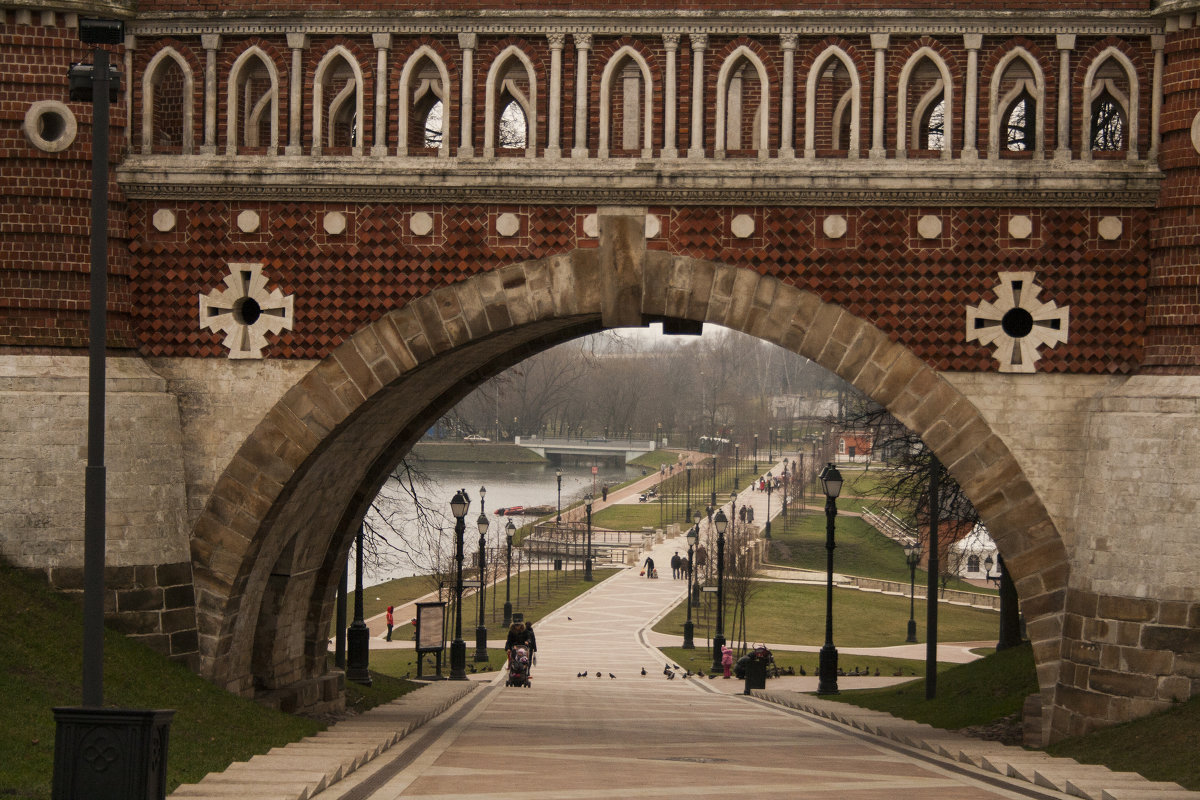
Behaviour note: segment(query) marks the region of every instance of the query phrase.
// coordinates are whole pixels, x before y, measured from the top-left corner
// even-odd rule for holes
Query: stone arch
[[[642,136],[642,158],[651,158],[652,152],[654,80],[652,71],[644,56],[631,46],[625,44],[607,62],[602,74],[600,86],[600,109],[598,158],[608,158],[610,153],[613,84],[615,80],[616,69],[628,59],[635,64],[642,79],[643,93],[639,125]]]
[[[681,319],[710,322],[750,334],[815,360],[886,406],[935,451],[972,498],[995,539],[1021,595],[1044,694],[1050,700],[1059,679],[1061,631],[1069,570],[1064,542],[1020,465],[973,404],[931,367],[873,325],[813,293],[751,270],[645,249],[640,217],[601,221],[601,247],[513,265],[450,285],[387,313],[354,334],[294,385],[257,425],[218,480],[194,530],[192,548],[203,673],[220,685],[239,693],[261,695],[313,686],[325,673],[325,651],[335,587],[354,534],[369,503],[396,462],[436,417],[485,379],[533,353],[578,336],[640,320]],[[617,275],[613,263],[640,263],[636,276]]]
[[[142,84],[142,117],[141,124],[142,154],[149,154],[153,153],[155,102],[157,90],[163,78],[163,71],[173,63],[180,71],[182,76],[181,99],[181,129],[180,154],[189,155],[193,153],[194,143],[193,125],[194,81],[191,65],[174,47],[167,46],[154,55],[144,70]]]
[[[356,57],[342,44],[331,48],[322,58],[315,70],[312,90],[313,138],[311,154],[318,157],[327,148],[333,148],[333,125],[347,103],[353,103],[352,112],[357,130],[351,145],[352,155],[362,155],[364,120],[364,81],[361,67]],[[349,66],[353,77],[344,87],[328,86],[333,96],[326,101],[325,96],[327,73],[331,72],[339,61]]]
[[[451,121],[453,105],[450,95],[450,78],[445,63],[437,52],[428,45],[422,45],[406,60],[399,79],[399,102],[397,155],[402,156],[408,155],[410,133],[409,128],[414,106],[430,93],[442,102],[441,144],[438,149],[438,157],[449,156],[452,126]],[[424,80],[418,81],[418,69],[427,60],[437,71],[440,85]]]

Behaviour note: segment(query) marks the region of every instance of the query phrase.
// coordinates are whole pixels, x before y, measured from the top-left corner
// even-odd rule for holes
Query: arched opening
[[[518,156],[533,157],[537,150],[536,126],[537,116],[537,93],[533,64],[520,49],[510,46],[494,61],[488,75],[485,108],[484,156],[488,157],[499,156]]]
[[[278,77],[274,65],[259,47],[250,47],[236,60],[231,72],[228,94],[227,154],[259,154],[274,155],[278,148]]]
[[[423,45],[407,60],[401,73],[399,91],[401,102],[397,151],[398,155],[449,156],[450,137],[449,92],[449,77],[445,65],[431,48]]]
[[[359,155],[362,151],[360,126],[363,114],[362,77],[357,65],[344,48],[339,46],[328,53],[319,64],[314,77],[313,100],[313,155]]]
[[[147,67],[143,81],[142,153],[189,154],[193,151],[193,85],[191,71],[186,62],[173,48],[167,48],[156,55]]]
[[[1037,113],[1036,101],[1029,92],[1023,90],[1001,111],[1004,122],[1004,148],[1011,152],[1031,151],[1035,144],[1034,129]]]
[[[897,157],[951,157],[953,138],[951,111],[952,106],[952,84],[949,70],[940,56],[925,46],[911,57],[901,72],[897,113]]]
[[[748,48],[740,47],[724,62],[718,79],[717,128],[716,150],[725,156],[738,157],[768,157],[767,121],[769,117],[769,91],[763,66],[757,57]]]
[[[1132,160],[1138,158],[1138,129],[1139,87],[1133,66],[1125,54],[1111,46],[1102,53],[1087,71],[1084,84],[1085,110],[1082,127],[1081,158],[1126,158]]]
[[[1007,54],[996,67],[991,84],[990,95],[989,158],[1043,158],[1045,145],[1044,125],[1045,83],[1043,74],[1032,56],[1022,48],[1016,48]]]
[[[204,669],[218,684],[245,693],[321,677],[335,586],[358,524],[397,461],[438,417],[483,380],[532,354],[564,341],[609,327],[619,312],[595,286],[594,249],[506,268],[503,296],[495,298],[487,315],[476,312],[482,275],[442,289],[378,319],[344,343],[282,397],[242,447],[229,472],[219,478],[192,539]],[[974,497],[1014,575],[1031,595],[1030,636],[1040,648],[1039,674],[1045,689],[1057,682],[1056,617],[1061,608],[1066,554],[1055,528],[1018,465],[971,404],[933,370],[872,325],[811,294],[755,272],[645,250],[642,275],[627,289],[638,292],[643,316],[716,320],[808,357],[864,391],[924,439]],[[267,646],[268,631],[273,652],[268,674],[257,674],[251,654]],[[531,286],[565,287],[552,303],[530,302]],[[749,302],[737,308],[713,287],[735,284]],[[692,280],[691,273],[715,273],[719,279]],[[681,305],[671,296],[681,290],[691,298]]]
[[[820,156],[856,158],[860,156],[861,105],[861,87],[859,77],[849,56],[838,47],[825,50],[816,60],[809,73],[805,101],[805,158]]]

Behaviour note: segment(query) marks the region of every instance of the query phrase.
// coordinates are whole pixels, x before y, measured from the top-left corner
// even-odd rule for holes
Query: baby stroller
[[[518,645],[512,648],[508,669],[509,675],[506,682],[506,686],[515,686],[527,688],[531,687],[530,676],[530,651],[526,645]]]

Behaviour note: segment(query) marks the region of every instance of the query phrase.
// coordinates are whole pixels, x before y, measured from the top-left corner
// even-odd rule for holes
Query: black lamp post
[[[840,493],[843,481],[841,474],[833,463],[827,463],[820,476],[826,497],[827,539],[826,543],[827,555],[827,585],[825,642],[819,654],[819,675],[818,694],[838,694],[837,671],[838,656],[833,641],[832,601],[833,595],[833,553],[835,546],[835,535],[836,499]]]
[[[699,538],[699,531],[698,527],[699,515],[697,514],[696,522],[685,536],[688,542],[688,558],[687,593],[686,605],[687,609],[683,637],[683,649],[695,649],[694,640],[694,625],[692,619],[692,576],[694,572],[694,566],[693,561],[695,548]]]
[[[753,462],[754,466],[753,471],[756,475],[758,471],[758,435],[756,432],[753,436]]]
[[[717,474],[718,460],[717,448],[714,441],[714,450],[712,456],[712,472],[711,495],[710,502],[712,506],[716,507]]]
[[[992,578],[990,574],[990,571],[995,562],[990,554],[984,559],[985,582],[991,582]]]
[[[593,498],[591,494],[585,495],[586,525],[586,550],[584,580],[589,582],[593,580],[592,571],[592,526],[591,522],[592,516],[592,508]]]
[[[510,517],[505,525],[507,561],[506,566],[506,596],[504,608],[504,620],[503,624],[506,629],[511,625],[512,615],[512,608],[510,586],[512,551],[513,539],[515,527]]]
[[[722,509],[718,509],[713,520],[718,535],[717,542],[717,604],[714,635],[712,640],[713,652],[712,672],[717,672],[722,670],[721,660],[723,648],[726,642],[723,632],[723,581],[725,534],[729,522]]]
[[[768,460],[769,464],[772,460],[773,456],[774,427],[768,427]]]
[[[904,546],[907,565],[910,567],[910,618],[907,625],[907,632],[906,643],[917,643],[915,616],[915,570],[920,560],[921,554],[919,546],[914,542]]]
[[[370,633],[364,619],[363,584],[363,529],[360,525],[356,538],[356,574],[354,608],[354,618],[347,632],[347,662],[346,679],[369,686],[373,683],[369,673],[369,645]]]
[[[782,476],[781,489],[782,498],[781,503],[782,503],[781,510],[782,516],[787,517],[787,508],[789,481],[789,473],[787,464],[785,463]]]
[[[734,487],[738,485],[739,476],[740,448],[739,444],[735,442],[734,447],[735,452],[734,465]]]
[[[489,522],[487,518],[482,496],[486,490],[481,486],[481,512],[477,520],[477,525],[479,532],[479,574],[479,587],[477,591],[478,623],[476,630],[476,648],[474,659],[475,663],[484,663],[488,662],[487,645],[487,630],[485,624],[486,550],[486,534],[489,528]]]
[[[450,669],[449,680],[466,680],[466,647],[462,637],[462,612],[465,518],[469,505],[469,497],[465,491],[460,489],[451,501],[451,510],[455,520],[455,551],[456,571],[455,594],[455,617],[454,638],[451,643],[450,652]]]
[[[561,523],[561,496],[562,474],[562,470],[557,468],[556,473],[557,489],[556,512],[556,523]]]
[[[686,479],[686,502],[685,519],[691,519],[691,479],[692,465],[690,462],[685,465]]]
[[[773,489],[773,478],[772,474],[769,470],[766,475],[767,508],[766,519],[764,527],[764,539],[771,540],[771,515],[770,511],[771,497]]]

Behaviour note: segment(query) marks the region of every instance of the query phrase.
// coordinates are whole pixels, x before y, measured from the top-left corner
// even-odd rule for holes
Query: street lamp
[[[833,553],[835,546],[835,535],[836,499],[840,493],[843,482],[841,474],[833,463],[828,463],[819,476],[826,496],[827,538],[826,542],[827,556],[827,585],[825,642],[819,653],[819,675],[818,694],[839,694],[837,682],[837,652],[833,642],[832,599],[833,575]]]
[[[469,496],[461,488],[450,502],[452,514],[455,519],[455,551],[456,571],[455,594],[455,619],[454,638],[451,643],[450,652],[450,669],[449,680],[466,680],[465,661],[466,661],[465,644],[462,638],[463,557],[465,526],[465,518],[469,505]]]
[[[716,506],[717,473],[718,449],[714,441],[712,457],[712,473],[711,496],[710,502],[712,506]]]
[[[512,615],[512,608],[510,586],[513,537],[515,532],[515,527],[510,516],[505,526],[507,559],[506,568],[506,599],[504,607],[504,620],[503,624],[506,629],[511,625]]]
[[[921,554],[919,546],[915,542],[905,545],[904,550],[907,564],[910,568],[910,618],[908,622],[906,643],[917,643],[916,626],[914,615],[915,607],[915,570],[920,560]],[[990,570],[990,562],[987,566]]]
[[[477,591],[478,619],[478,625],[476,629],[476,648],[474,659],[475,663],[484,663],[488,662],[487,645],[487,630],[485,624],[486,568],[486,534],[489,528],[489,522],[486,515],[481,497],[481,512],[477,520],[477,525],[479,532],[479,587]],[[480,494],[484,492],[483,486]]]
[[[740,459],[740,446],[738,443],[734,443],[735,456],[734,461],[734,486],[738,486]]]
[[[557,468],[556,473],[557,489],[556,512],[556,524],[561,522],[561,496],[562,474],[562,470]]]
[[[685,519],[691,519],[691,479],[692,465],[690,462],[685,465],[686,479],[686,500]]]
[[[782,502],[781,510],[782,516],[787,517],[787,507],[788,493],[789,473],[786,461],[783,471],[781,484]]]
[[[774,428],[769,426],[768,431],[768,462],[771,462],[773,457]]]
[[[754,467],[753,471],[757,476],[758,470],[758,433],[753,434],[753,459]]]
[[[686,535],[688,546],[688,552],[687,597],[685,601],[687,609],[683,637],[683,649],[695,649],[694,640],[694,625],[692,619],[692,576],[694,572],[694,566],[693,561],[695,548],[699,538],[699,514],[697,514],[695,523]]]
[[[360,525],[356,538],[356,562],[355,617],[347,631],[347,662],[346,679],[369,687],[373,683],[369,671],[370,631],[364,619],[363,588],[363,526]]]
[[[729,522],[722,509],[718,509],[713,520],[718,536],[717,543],[717,603],[715,629],[712,641],[713,651],[713,657],[712,672],[722,671],[721,659],[725,640],[723,632],[723,581],[725,534]]]
[[[593,580],[592,571],[592,510],[593,496],[589,494],[584,497],[585,502],[586,518],[586,551],[584,580],[589,582]]]
[[[771,540],[771,514],[770,510],[773,478],[772,474],[769,470],[766,474],[767,507],[766,520],[764,527],[764,539]]]
[[[985,558],[984,562],[985,572],[985,582],[991,582],[992,579],[990,575],[990,571],[995,562],[994,561],[991,555],[990,555]]]

